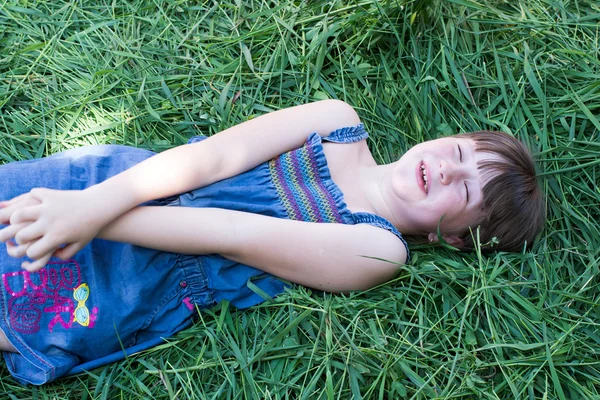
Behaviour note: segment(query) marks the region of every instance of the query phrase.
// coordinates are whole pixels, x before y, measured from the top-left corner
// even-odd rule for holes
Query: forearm
[[[191,145],[181,146],[171,149],[152,157],[133,167],[99,184],[89,187],[86,191],[89,199],[96,199],[103,203],[99,209],[109,222],[138,205],[151,200],[167,197],[208,185],[221,178],[218,172],[220,167],[218,153],[210,152],[208,146],[199,146],[201,143]],[[112,199],[108,205],[103,199]]]
[[[282,110],[264,115],[228,129],[201,142],[169,150],[148,159],[124,172],[88,189],[97,198],[111,198],[110,209],[103,208],[102,212],[109,215],[109,221],[132,208],[149,200],[180,194],[244,172],[280,154],[302,145],[310,133],[317,132],[324,137],[336,128],[357,124],[361,122],[352,108],[341,101],[322,101]]]
[[[236,247],[235,226],[232,219],[236,213],[230,210],[214,208],[158,207],[138,207],[122,215],[109,224],[99,233],[98,237],[109,240],[133,244],[158,250],[190,254],[230,254]]]

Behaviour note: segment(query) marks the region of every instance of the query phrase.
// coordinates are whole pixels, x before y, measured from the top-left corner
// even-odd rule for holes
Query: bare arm
[[[343,102],[332,100],[307,104],[266,114],[228,129],[201,142],[186,146],[179,146],[155,156],[108,180],[89,189],[97,195],[108,196],[119,199],[112,207],[116,216],[146,201],[183,193],[244,172],[278,155],[302,145],[310,133],[315,132],[323,136],[340,127],[359,124],[360,120],[352,108]]]
[[[125,214],[101,231],[101,237],[112,240],[121,241],[161,250],[192,254],[205,254],[218,253],[229,259],[255,267],[287,280],[310,287],[334,292],[366,289],[390,279],[406,258],[406,251],[402,243],[391,232],[369,225],[322,224],[294,221],[229,210],[208,208],[160,207],[139,207]]]
[[[141,163],[101,183],[82,191],[54,191],[46,189],[34,189],[30,193],[5,203],[0,212],[0,224],[12,223],[13,227],[0,230],[0,237],[5,241],[14,236],[21,249],[10,248],[9,255],[25,253],[35,261],[31,263],[26,262],[22,265],[29,270],[41,269],[53,254],[64,259],[72,256],[97,235],[100,229],[125,212],[146,201],[182,193],[236,175],[291,149],[299,147],[313,131],[325,136],[335,129],[360,123],[358,117],[351,107],[340,101],[330,100],[299,106],[270,113],[228,129],[201,142],[168,150]]]

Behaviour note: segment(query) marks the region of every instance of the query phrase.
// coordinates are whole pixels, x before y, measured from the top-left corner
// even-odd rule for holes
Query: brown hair
[[[483,186],[483,201],[482,208],[484,212],[484,216],[480,222],[479,235],[482,250],[492,251],[494,250],[521,251],[526,243],[529,248],[537,234],[542,230],[545,220],[545,210],[543,196],[537,181],[535,165],[532,155],[526,146],[515,138],[503,132],[481,131],[458,135],[475,141],[475,149],[479,152],[486,152],[498,155],[500,160],[479,161],[478,168],[484,175],[492,178]],[[464,249],[473,249],[475,233],[469,231],[462,237]]]

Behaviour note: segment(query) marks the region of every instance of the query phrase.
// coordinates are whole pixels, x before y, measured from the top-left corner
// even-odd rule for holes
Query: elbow
[[[192,144],[194,153],[193,158],[193,164],[190,169],[192,173],[193,184],[189,185],[194,189],[205,186],[226,178],[227,170],[225,160],[225,150],[213,136],[201,142]]]
[[[348,125],[357,125],[361,123],[360,119],[354,108],[349,104],[344,101],[335,99],[328,100],[324,100],[327,104],[328,111],[338,119],[344,121]]]

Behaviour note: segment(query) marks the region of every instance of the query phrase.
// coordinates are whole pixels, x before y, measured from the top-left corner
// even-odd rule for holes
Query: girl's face
[[[441,217],[445,216],[440,226],[443,234],[462,234],[470,227],[476,226],[483,216],[482,208],[483,198],[482,188],[491,177],[482,175],[482,171],[478,169],[478,163],[485,160],[500,160],[497,155],[475,151],[475,142],[469,138],[447,137],[418,144],[405,153],[392,167],[385,183],[386,201],[396,219],[408,234],[435,233]]]

